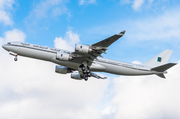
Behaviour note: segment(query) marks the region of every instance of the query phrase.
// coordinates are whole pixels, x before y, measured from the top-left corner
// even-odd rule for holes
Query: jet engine
[[[63,66],[56,65],[55,71],[56,73],[65,74],[70,73],[72,71],[68,68]]]
[[[74,57],[70,56],[70,54],[65,53],[61,52],[57,52],[56,57],[56,59],[64,61],[72,60],[73,58]]]
[[[82,75],[77,72],[72,72],[71,74],[71,78],[78,80],[82,80],[81,76]]]
[[[86,54],[93,51],[91,47],[87,45],[76,44],[75,47],[75,52],[84,53]]]

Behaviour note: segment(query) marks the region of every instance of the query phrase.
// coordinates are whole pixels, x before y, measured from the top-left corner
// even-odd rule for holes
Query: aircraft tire
[[[17,61],[18,60],[16,56],[14,59],[14,61]]]
[[[88,79],[88,77],[85,77],[84,80],[87,81]]]
[[[88,69],[85,71],[88,73],[91,71]]]

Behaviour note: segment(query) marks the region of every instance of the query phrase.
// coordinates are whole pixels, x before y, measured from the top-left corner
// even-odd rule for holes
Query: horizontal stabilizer
[[[155,74],[158,76],[162,78],[167,78],[163,75],[165,74]]]
[[[163,72],[175,65],[177,64],[175,63],[167,63],[169,64],[165,64],[151,69],[151,70],[159,72]]]

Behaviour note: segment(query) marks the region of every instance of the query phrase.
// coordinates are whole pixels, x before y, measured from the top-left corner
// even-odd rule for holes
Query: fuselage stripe
[[[30,47],[18,45],[12,45],[12,44],[9,46],[16,46],[26,48],[37,50],[42,51],[53,53],[57,54],[56,53],[58,52],[56,52],[45,50],[39,49]],[[9,44],[8,43],[8,45],[9,45]]]

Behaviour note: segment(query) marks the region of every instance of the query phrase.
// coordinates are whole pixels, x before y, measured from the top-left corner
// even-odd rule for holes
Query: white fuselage
[[[79,70],[78,69],[81,64],[70,61],[65,61],[57,60],[56,57],[57,52],[71,53],[71,52],[59,49],[46,47],[32,44],[26,43],[10,43],[3,45],[3,48],[10,52],[16,53],[18,55],[33,58],[47,61],[52,62],[56,64],[64,66],[75,70]],[[103,72],[104,72],[121,75],[145,75],[156,74],[155,72],[151,71],[151,69],[150,68],[143,65],[133,64],[116,61],[103,58],[98,58],[96,59],[95,59],[90,67],[90,71]]]

